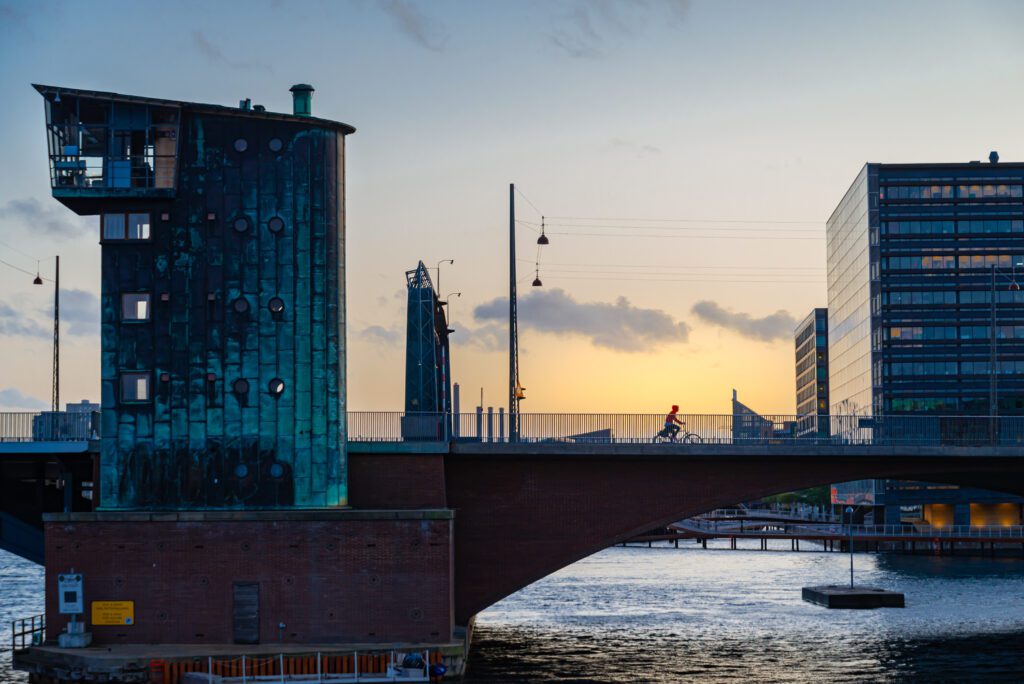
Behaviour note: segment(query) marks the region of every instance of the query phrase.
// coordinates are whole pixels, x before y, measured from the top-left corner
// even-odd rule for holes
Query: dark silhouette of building
[[[344,144],[352,126],[310,116],[311,86],[294,87],[294,114],[271,113],[245,99],[238,108],[37,85],[44,99],[53,197],[80,215],[97,215],[102,257],[102,430],[100,494],[102,509],[318,507],[347,504],[345,449]]]

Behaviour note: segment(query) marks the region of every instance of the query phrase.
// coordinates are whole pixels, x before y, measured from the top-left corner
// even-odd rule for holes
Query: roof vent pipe
[[[994,164],[998,163],[999,157],[999,155],[997,151],[991,151],[989,157],[989,159],[990,163]]]
[[[315,89],[310,84],[296,84],[291,87],[290,91],[293,95],[293,114],[297,116],[303,116],[307,117],[311,116],[311,104],[312,94]]]

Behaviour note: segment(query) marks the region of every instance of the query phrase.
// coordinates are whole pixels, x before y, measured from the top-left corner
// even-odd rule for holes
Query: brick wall
[[[452,519],[448,511],[430,511],[420,515],[382,511],[327,519],[190,520],[203,514],[75,514],[46,522],[46,605],[48,638],[55,639],[68,620],[57,613],[56,575],[72,568],[83,574],[87,613],[93,600],[134,600],[136,625],[128,627],[90,626],[95,643],[232,643],[233,582],[259,582],[261,643],[278,642],[278,624],[284,622],[283,641],[297,643],[449,642],[452,629]]]

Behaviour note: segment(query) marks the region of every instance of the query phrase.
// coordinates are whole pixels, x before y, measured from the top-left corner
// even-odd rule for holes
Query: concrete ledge
[[[802,588],[802,596],[803,600],[828,608],[837,609],[869,609],[885,607],[905,608],[905,598],[903,593],[868,587],[852,587],[833,585],[828,586],[806,587]]]
[[[450,450],[449,443],[444,441],[402,442],[398,441],[392,442],[351,441],[346,443],[346,451],[351,454],[447,454]]]
[[[252,510],[166,511],[111,511],[64,513],[43,513],[43,522],[62,523],[99,522],[165,522],[172,523],[195,522],[264,522],[287,521],[324,521],[395,520],[446,520],[454,518],[455,511],[451,509],[415,509],[361,510],[353,509],[319,510]]]

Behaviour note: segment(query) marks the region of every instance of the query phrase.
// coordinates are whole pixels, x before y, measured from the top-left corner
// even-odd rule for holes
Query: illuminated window
[[[150,294],[146,293],[126,293],[122,295],[122,320],[129,321],[148,321],[150,318]]]
[[[150,390],[150,373],[122,373],[121,378],[121,402],[142,402],[149,401],[151,397]]]

